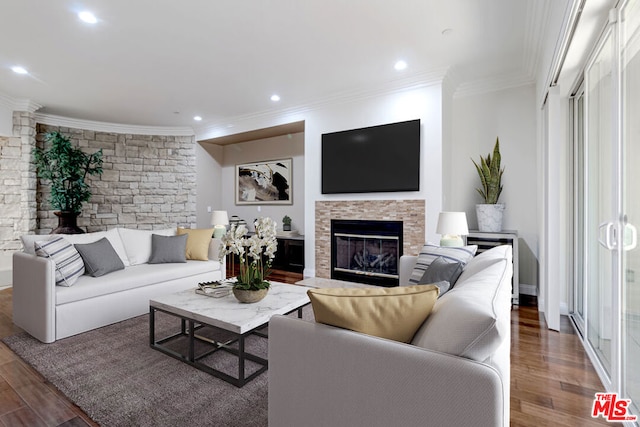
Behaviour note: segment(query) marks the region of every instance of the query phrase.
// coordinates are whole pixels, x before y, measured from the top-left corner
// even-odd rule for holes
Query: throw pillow
[[[35,255],[42,257],[49,258],[55,263],[55,279],[56,285],[65,286],[72,286],[85,271],[84,263],[78,252],[74,246],[61,237],[57,237],[50,240],[34,241]]]
[[[86,273],[93,277],[99,277],[114,271],[123,270],[125,267],[123,262],[107,238],[105,236],[96,242],[84,244],[76,244],[75,247],[80,254],[84,262]]]
[[[454,286],[463,269],[463,264],[460,262],[448,262],[442,257],[438,257],[433,261],[425,271],[418,284],[437,284],[440,288],[440,296],[441,296]]]
[[[420,280],[431,263],[436,259],[440,257],[449,262],[460,262],[464,265],[473,258],[477,250],[477,245],[464,246],[460,247],[442,247],[428,243],[423,246],[423,247],[419,255],[415,266],[410,277],[409,282],[416,285]]]
[[[176,233],[176,228],[153,230],[141,230],[137,229],[117,228],[125,249],[128,260],[129,259],[130,265],[136,265],[148,263],[151,255],[152,243],[152,234],[156,234],[166,236],[174,236]]]
[[[316,321],[322,323],[388,339],[404,342],[409,342],[431,312],[439,293],[438,287],[431,285],[387,288],[356,288],[312,289],[308,291]]]
[[[186,234],[175,236],[165,236],[154,234],[152,234],[152,242],[151,255],[148,262],[149,264],[172,263],[186,263],[186,252],[187,236]]]
[[[188,236],[186,246],[186,259],[193,260],[199,260],[208,261],[208,256],[209,248],[214,230],[213,228],[205,229],[187,229],[179,227],[178,226],[177,235],[182,235],[186,234]]]

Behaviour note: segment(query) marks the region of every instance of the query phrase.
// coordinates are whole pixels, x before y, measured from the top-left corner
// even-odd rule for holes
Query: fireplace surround
[[[417,255],[425,242],[426,204],[425,199],[401,199],[397,200],[330,200],[316,201],[315,208],[315,264],[314,277],[331,279],[331,219],[386,221],[399,221],[403,222],[402,237],[402,253],[408,255]]]

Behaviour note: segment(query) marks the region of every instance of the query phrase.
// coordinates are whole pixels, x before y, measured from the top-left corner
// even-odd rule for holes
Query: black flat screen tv
[[[321,194],[356,193],[414,191],[419,191],[420,171],[420,119],[351,130],[322,134],[322,178]]]

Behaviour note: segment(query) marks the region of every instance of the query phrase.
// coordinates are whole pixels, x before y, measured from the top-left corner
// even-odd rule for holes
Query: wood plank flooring
[[[521,427],[568,426],[616,426],[600,418],[595,420],[590,416],[594,393],[604,390],[568,318],[563,317],[561,331],[557,332],[547,330],[543,317],[534,306],[516,306],[512,311],[511,390],[511,426]],[[0,426],[12,427],[21,426],[62,426],[66,427],[97,426],[92,420],[34,370],[21,360],[4,344],[0,342]],[[0,290],[0,338],[20,331],[12,323],[11,289]],[[300,274],[274,271],[270,279],[293,284],[302,278]]]

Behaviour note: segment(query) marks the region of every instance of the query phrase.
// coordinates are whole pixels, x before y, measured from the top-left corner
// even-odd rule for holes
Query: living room
[[[251,78],[240,82],[228,72],[222,73],[230,84],[218,88],[222,101],[191,93],[195,106],[164,107],[162,114],[136,116],[133,110],[149,108],[144,105],[124,106],[105,96],[103,103],[113,112],[103,115],[87,113],[83,105],[73,109],[42,101],[24,81],[55,81],[51,77],[39,75],[16,76],[7,68],[0,90],[0,162],[4,186],[0,206],[0,286],[11,286],[11,254],[21,249],[21,234],[48,233],[58,223],[51,210],[40,201],[45,193],[28,158],[39,134],[58,129],[91,151],[101,149],[111,161],[102,178],[94,181],[94,196],[78,221],[88,231],[99,231],[117,227],[148,229],[176,226],[195,228],[211,228],[211,210],[224,210],[251,223],[257,217],[270,216],[280,223],[285,214],[293,218],[293,229],[304,235],[304,277],[320,276],[317,234],[318,203],[369,201],[375,206],[419,200],[424,204],[424,241],[439,242],[436,226],[440,211],[465,211],[470,229],[477,229],[476,213],[478,176],[471,160],[490,153],[498,136],[504,169],[502,201],[506,204],[503,230],[517,230],[519,250],[519,282],[522,294],[537,297],[538,309],[551,330],[561,330],[575,308],[571,247],[573,243],[572,215],[567,205],[572,199],[571,152],[567,123],[553,118],[568,116],[568,93],[595,43],[612,2],[588,1],[580,6],[577,2],[529,1],[517,6],[499,3],[487,6],[491,10],[516,8],[518,19],[499,21],[516,35],[509,56],[520,50],[510,65],[476,78],[454,63],[417,69],[393,70],[393,59],[389,63],[390,73],[376,79],[373,67],[362,74],[362,84],[328,86],[330,78],[310,80],[319,86],[318,93],[309,92],[313,83],[296,80],[309,72],[296,63],[291,89],[274,88],[273,80],[261,87]],[[406,192],[328,195],[321,192],[321,143],[323,134],[415,119],[420,119],[420,190]],[[235,166],[248,162],[291,158],[293,165],[291,205],[236,204]],[[574,51],[561,61],[573,20],[583,23],[575,13],[586,8],[599,18],[585,32],[586,46],[577,60]],[[235,83],[238,92],[260,92],[265,99],[246,110],[238,107],[239,102],[223,97]],[[436,25],[441,49],[454,48],[459,33],[468,34],[452,25]],[[18,5],[6,7],[18,17],[29,16]],[[21,56],[6,52],[3,62],[19,61]],[[283,97],[279,102],[267,100],[274,90]],[[426,12],[415,2],[407,2],[406,8]],[[296,90],[300,95],[294,103],[286,98]],[[206,104],[215,104],[208,115],[201,112]],[[234,10],[232,16],[238,19],[248,10]],[[260,45],[257,34],[252,33],[253,49]],[[126,87],[137,84],[120,75]],[[203,121],[193,122],[190,116],[201,114]],[[295,50],[304,59],[312,52]],[[365,50],[356,56],[374,56]],[[54,16],[69,14],[56,9]],[[413,50],[427,49],[417,44]]]

